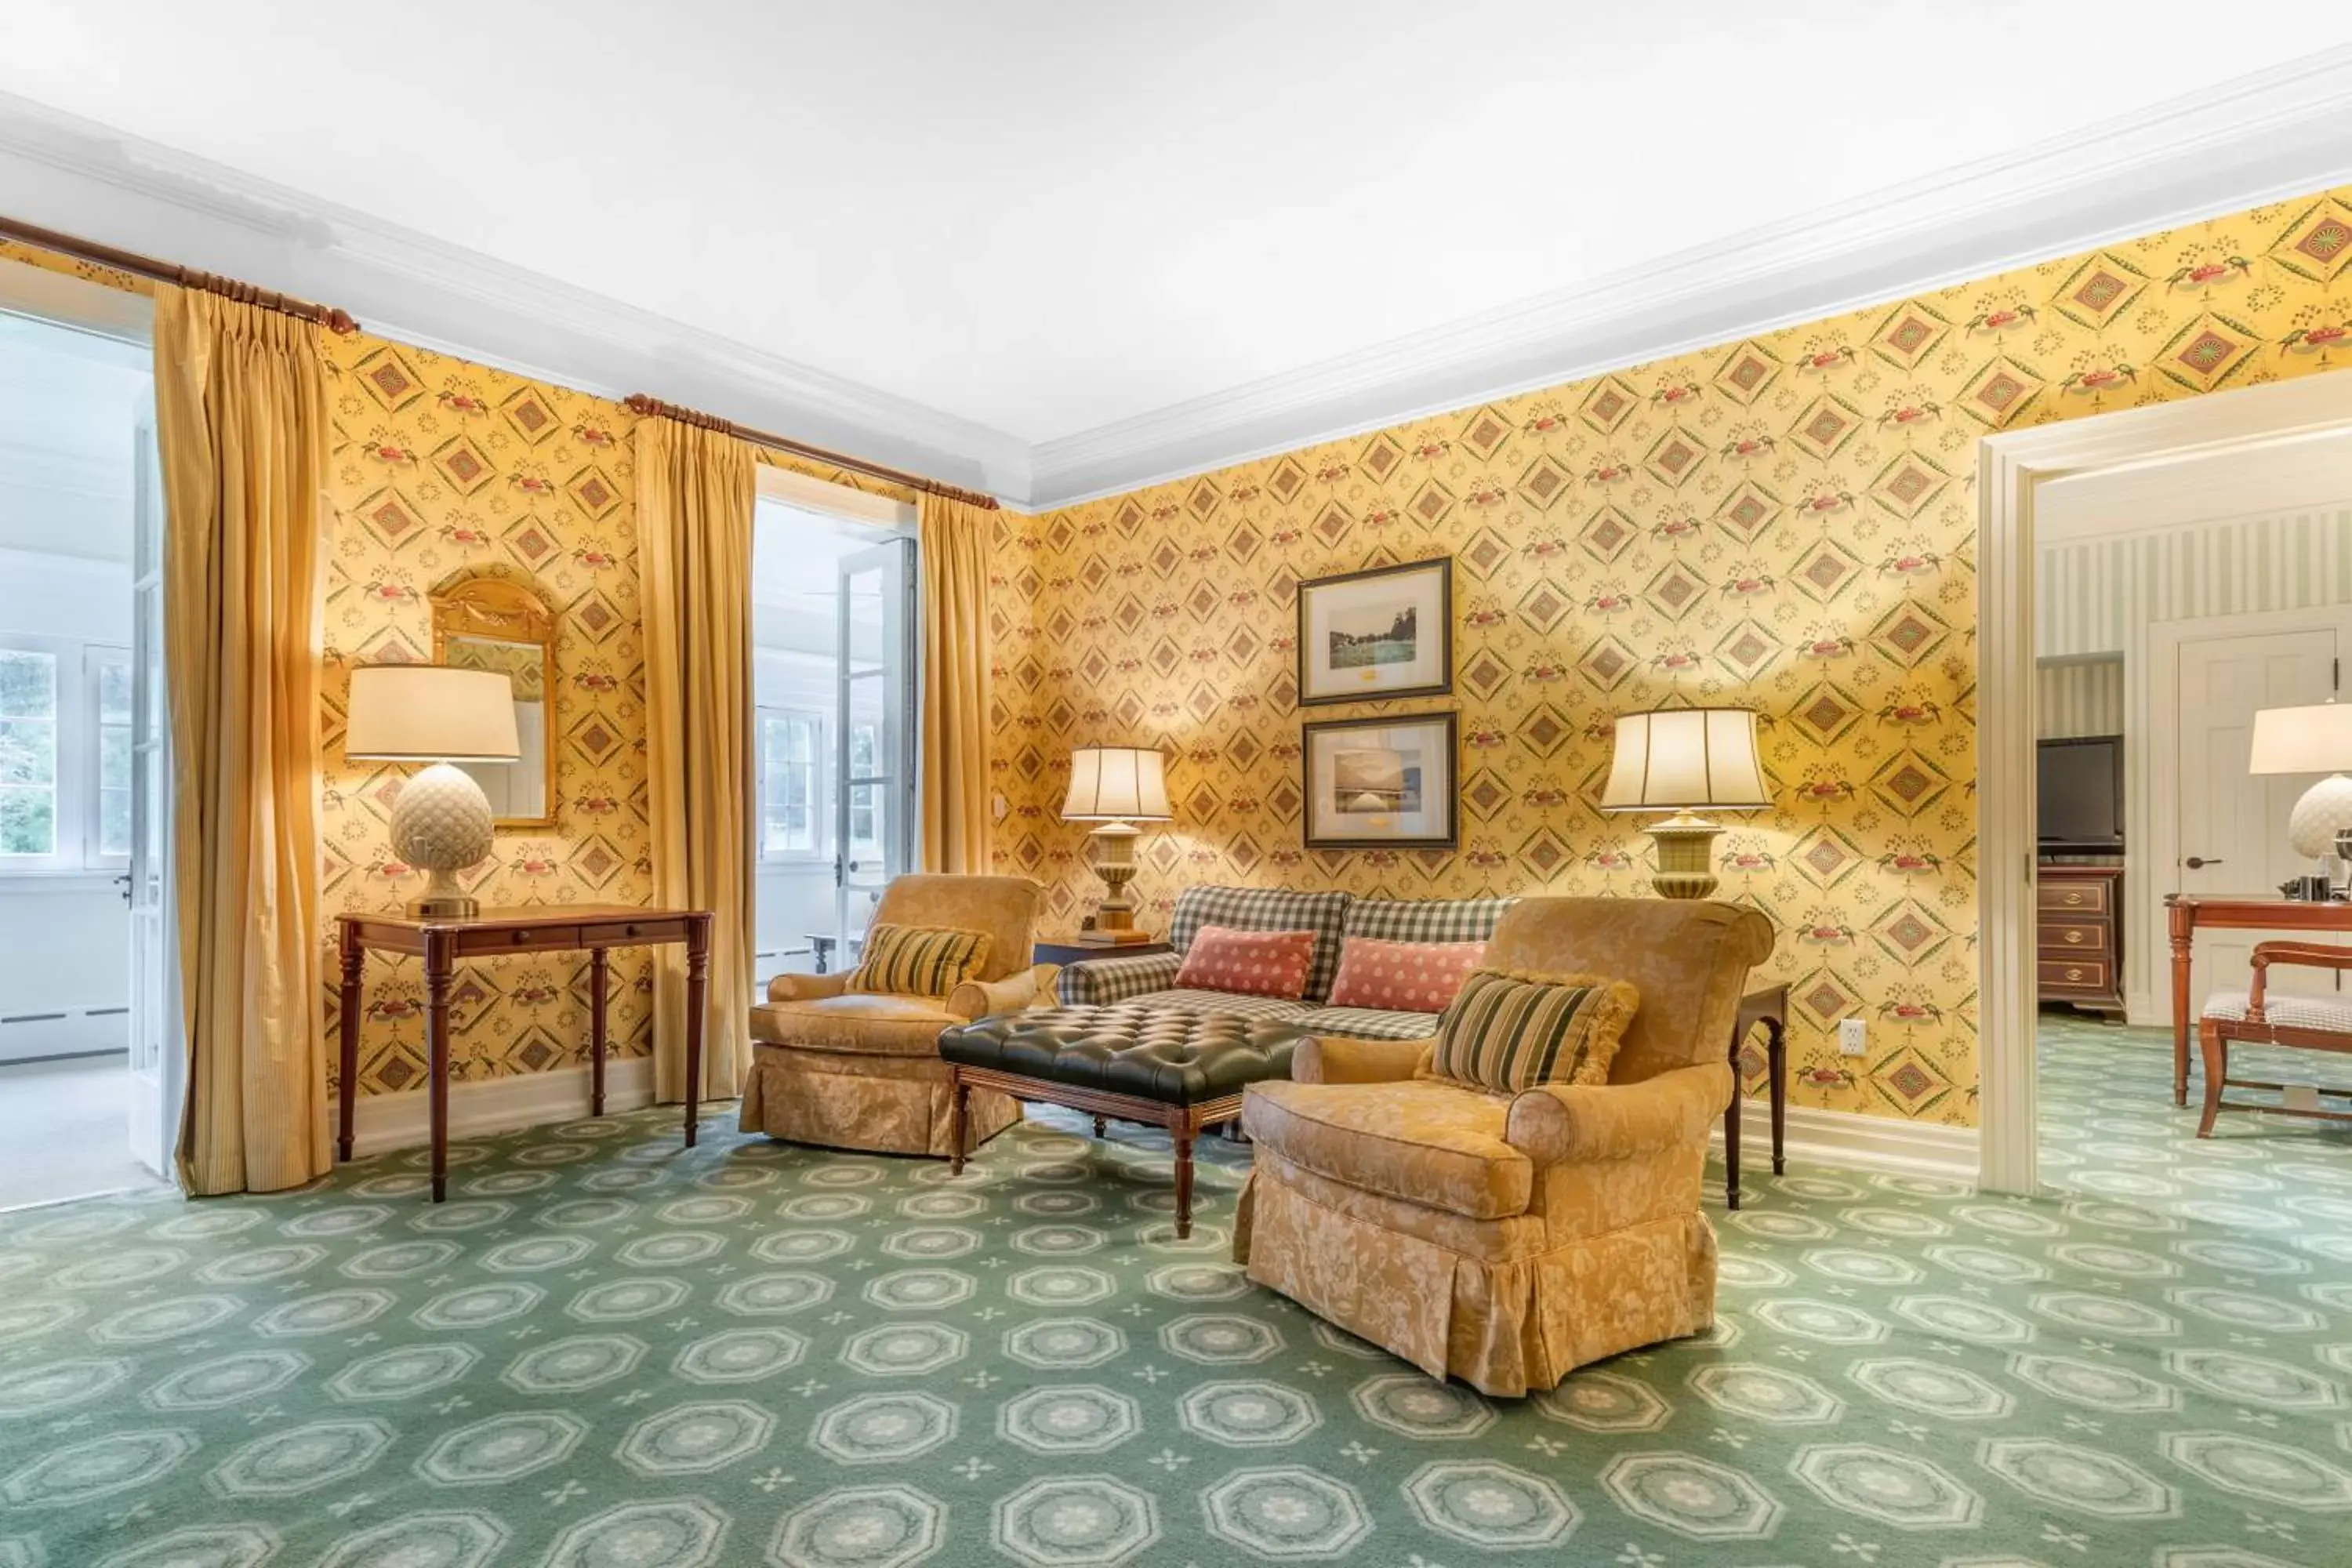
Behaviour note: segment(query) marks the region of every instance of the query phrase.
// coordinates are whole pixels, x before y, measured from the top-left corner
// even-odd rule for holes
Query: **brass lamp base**
[[[1138,827],[1122,820],[1103,823],[1088,836],[1095,847],[1094,871],[1106,886],[1106,895],[1097,907],[1097,928],[1107,932],[1134,930],[1134,906],[1127,900],[1125,889],[1137,873],[1133,854],[1135,842],[1141,833]]]
[[[454,870],[444,868],[433,870],[422,896],[405,905],[407,916],[416,920],[470,919],[478,915],[481,907],[478,899],[464,892]]]
[[[1711,844],[1725,829],[1685,811],[1646,828],[1656,846],[1656,869],[1652,879],[1654,890],[1663,898],[1683,900],[1706,899],[1719,886],[1711,866]]]

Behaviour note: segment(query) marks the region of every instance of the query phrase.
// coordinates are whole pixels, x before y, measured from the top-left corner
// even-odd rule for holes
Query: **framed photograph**
[[[1301,582],[1297,596],[1297,688],[1301,706],[1450,694],[1453,684],[1450,556]]]
[[[1306,807],[1305,843],[1309,849],[1368,848],[1449,849],[1456,847],[1456,715],[1448,713],[1310,722],[1303,726],[1302,766]]]

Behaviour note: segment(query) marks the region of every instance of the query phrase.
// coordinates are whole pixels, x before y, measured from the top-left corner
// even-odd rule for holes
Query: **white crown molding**
[[[1034,446],[1013,436],[675,321],[315,197],[0,93],[0,204],[11,216],[338,304],[385,336],[607,396],[638,390],[1003,497],[1030,510],[1066,505],[1804,322],[2352,180],[2352,48],[2340,48],[2086,130],[1258,382]]]
[[[1027,492],[1028,444],[1003,433],[299,192],[7,94],[0,94],[0,189],[8,216],[340,306],[383,336],[609,397],[638,391],[960,485],[1016,498]]]
[[[1038,445],[1029,503],[1040,510],[1094,499],[1827,317],[2335,184],[2352,177],[2352,48],[2340,48],[2060,138],[1891,188],[1856,200],[1237,388]]]

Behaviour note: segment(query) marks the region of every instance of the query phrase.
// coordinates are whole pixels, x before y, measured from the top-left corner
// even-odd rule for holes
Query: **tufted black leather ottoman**
[[[939,1056],[950,1065],[952,1104],[951,1171],[961,1172],[965,1095],[970,1087],[1001,1090],[1018,1099],[1093,1112],[1098,1137],[1106,1115],[1167,1127],[1174,1148],[1178,1238],[1189,1237],[1193,1179],[1192,1142],[1203,1128],[1238,1119],[1244,1089],[1252,1082],[1289,1077],[1292,1051],[1308,1032],[1290,1024],[1227,1015],[1182,1015],[1154,1009],[1113,1005],[1039,1010],[995,1016],[950,1028],[939,1037]]]

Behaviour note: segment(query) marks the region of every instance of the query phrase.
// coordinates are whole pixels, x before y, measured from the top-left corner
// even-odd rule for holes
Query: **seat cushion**
[[[1292,999],[1251,995],[1218,991],[1180,988],[1152,991],[1122,999],[1118,1005],[1163,1012],[1200,1015],[1218,1014],[1265,1021],[1295,1021],[1311,1012],[1310,1005]]]
[[[1429,1079],[1378,1084],[1265,1083],[1251,1088],[1244,1104],[1244,1126],[1253,1139],[1297,1165],[1344,1185],[1475,1219],[1501,1219],[1525,1213],[1532,1197],[1532,1161],[1504,1140],[1509,1100]]]
[[[1315,1009],[1295,1019],[1300,1027],[1312,1034],[1365,1039],[1393,1040],[1424,1039],[1435,1035],[1442,1015],[1435,1013],[1337,1006]]]
[[[1291,1056],[1303,1033],[1286,1023],[1222,1015],[1157,1012],[1130,1005],[1041,1010],[992,1016],[950,1030],[940,1037],[939,1054],[949,1062],[1171,1104],[1188,1106],[1237,1093],[1252,1083],[1288,1077]]]
[[[2273,992],[2264,997],[2264,1022],[2278,1026],[2352,1033],[2352,998],[2343,999],[2289,994]],[[2210,994],[2201,1013],[2203,1017],[2227,1021],[2242,1021],[2249,1016],[2250,997],[2246,991],[2219,991]]]
[[[946,1009],[939,998],[852,993],[816,999],[765,1003],[751,1009],[751,1026],[754,1041],[848,1054],[900,1057],[934,1055],[940,1031],[966,1020]]]

